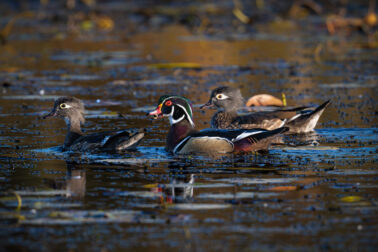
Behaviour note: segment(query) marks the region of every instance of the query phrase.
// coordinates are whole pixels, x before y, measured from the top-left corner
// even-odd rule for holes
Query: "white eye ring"
[[[228,98],[229,97],[223,94],[217,94],[216,97],[216,99],[220,100],[224,100]]]
[[[58,106],[62,109],[66,109],[71,107],[72,106],[65,104],[67,103],[62,103]]]

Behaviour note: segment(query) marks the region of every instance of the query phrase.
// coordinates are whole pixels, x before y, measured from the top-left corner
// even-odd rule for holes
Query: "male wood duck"
[[[133,133],[127,130],[98,132],[88,135],[83,135],[81,128],[81,124],[84,124],[85,120],[84,115],[84,105],[79,99],[72,97],[60,97],[55,101],[54,106],[51,112],[43,117],[43,119],[50,117],[56,117],[64,119],[68,127],[68,131],[64,142],[63,149],[64,150],[88,152],[121,152],[130,150],[134,150],[144,136],[143,130],[139,130],[139,132]]]
[[[242,129],[231,130],[207,129],[199,131],[194,130],[193,114],[191,105],[189,100],[181,96],[169,95],[165,95],[159,98],[157,109],[148,113],[156,118],[164,116],[168,116],[171,126],[167,137],[166,148],[169,152],[176,154],[203,153],[219,153],[242,152],[266,150],[275,136],[288,130],[285,126],[271,131],[262,129],[257,129],[241,130]]]
[[[216,107],[221,109],[213,115],[211,122],[211,128],[228,129],[240,129],[261,128],[271,130],[284,126],[289,127],[288,133],[305,133],[313,131],[320,117],[325,109],[329,105],[330,100],[327,101],[313,110],[307,107],[299,107],[288,109],[281,109],[273,111],[256,112],[245,115],[238,115],[237,110],[243,107],[244,101],[239,89],[225,86],[216,88],[212,91],[209,102],[201,106],[201,109],[207,107]]]

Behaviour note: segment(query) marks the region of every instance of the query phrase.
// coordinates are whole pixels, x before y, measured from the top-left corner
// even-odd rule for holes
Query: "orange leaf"
[[[277,187],[272,187],[267,190],[271,191],[294,191],[298,189],[297,186],[275,186]]]

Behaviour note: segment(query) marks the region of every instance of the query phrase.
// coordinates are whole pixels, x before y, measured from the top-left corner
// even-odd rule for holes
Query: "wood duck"
[[[275,136],[288,130],[288,128],[284,127],[270,131],[262,129],[254,129],[244,130],[240,129],[230,130],[208,129],[197,131],[194,128],[192,107],[189,100],[181,96],[169,95],[165,95],[159,98],[158,106],[155,110],[148,113],[156,118],[166,116],[168,117],[171,125],[167,138],[166,147],[167,151],[177,154],[202,153],[219,153],[242,152],[266,150]]]
[[[237,110],[243,107],[244,101],[239,89],[225,86],[216,88],[212,91],[209,102],[201,106],[201,109],[208,107],[216,107],[220,110],[214,114],[211,120],[211,128],[228,129],[242,129],[261,128],[271,130],[284,126],[289,127],[288,133],[305,133],[313,131],[321,115],[330,102],[330,99],[313,110],[307,107],[299,107],[288,109],[281,109],[273,111],[256,112],[245,115],[238,115]]]
[[[84,105],[79,99],[72,97],[60,97],[55,101],[54,106],[51,112],[43,117],[43,119],[50,117],[56,117],[64,119],[67,125],[68,131],[64,142],[63,149],[64,150],[88,152],[121,152],[129,150],[134,150],[144,136],[143,130],[133,133],[127,130],[98,132],[88,135],[83,135],[81,128],[81,124],[84,124],[85,120],[84,115]]]

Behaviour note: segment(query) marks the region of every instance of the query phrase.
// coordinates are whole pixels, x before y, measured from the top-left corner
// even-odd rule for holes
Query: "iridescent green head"
[[[187,119],[194,128],[192,105],[190,101],[184,97],[175,95],[164,95],[159,98],[158,106],[156,110],[149,113],[150,115],[159,116],[168,116],[171,124],[175,124],[185,119]]]

